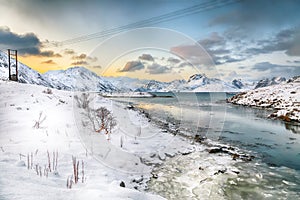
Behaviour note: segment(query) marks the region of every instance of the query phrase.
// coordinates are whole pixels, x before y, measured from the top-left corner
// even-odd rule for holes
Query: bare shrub
[[[83,175],[85,174],[84,171],[84,163],[82,159],[82,183],[84,183],[85,176]]]
[[[48,168],[51,173],[51,163],[50,154],[48,150],[47,151],[48,164]]]
[[[68,189],[71,189],[72,188],[73,180],[73,175],[69,176],[68,175],[67,181],[67,185],[66,185]]]
[[[97,120],[99,123],[99,129],[95,131],[97,132],[101,132],[103,129],[105,132],[105,134],[111,134],[112,129],[116,126],[116,121],[112,115],[112,114],[108,109],[104,107],[100,107],[94,112],[96,112],[96,116],[99,120]],[[100,122],[98,121],[100,120]]]
[[[33,128],[38,128],[36,129],[40,128],[42,123],[46,120],[46,115],[43,117],[42,118],[43,112],[41,112],[40,111],[38,120],[36,120],[34,125]]]
[[[78,181],[78,179],[79,171],[78,173],[79,168],[78,170],[79,166],[79,161],[76,161],[76,157],[72,156],[73,166],[73,172],[75,185]]]
[[[74,97],[75,101],[76,99],[77,105],[79,108],[88,109],[89,107],[90,102],[94,99],[91,97],[90,96],[88,93],[82,93],[80,97],[76,95]]]

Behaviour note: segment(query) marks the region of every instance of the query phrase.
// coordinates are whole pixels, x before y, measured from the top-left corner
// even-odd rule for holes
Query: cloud
[[[96,62],[98,60],[97,57],[92,57],[85,55],[87,54],[82,53],[82,54],[72,56],[72,58],[70,59],[80,61],[92,62]]]
[[[266,76],[270,76],[270,74],[273,76],[283,76],[287,78],[292,77],[298,75],[300,75],[300,67],[295,66],[281,65],[273,64],[269,62],[260,62],[262,63],[257,63],[253,66],[251,67],[251,71],[255,71],[263,74]]]
[[[209,37],[198,41],[198,43],[204,47],[205,49],[209,49],[214,48],[217,46],[221,46],[225,45],[226,41],[224,37],[220,36],[217,32],[212,32]]]
[[[72,59],[75,60],[82,60],[87,58],[87,55],[82,53],[82,54],[76,56],[72,56]]]
[[[52,65],[57,64],[51,59],[49,60],[47,60],[40,63],[42,64],[47,64]]]
[[[278,27],[282,27],[282,25],[286,25],[295,22],[297,23],[299,19],[299,1],[295,0],[284,1],[280,0],[267,1],[257,0],[246,0],[240,2],[236,8],[224,13],[224,12],[211,20],[209,23],[210,26],[220,25],[237,26],[243,28],[247,32],[249,31],[254,32],[257,30],[261,31],[261,28]]]
[[[42,43],[38,37],[33,33],[19,34],[11,32],[11,30],[7,27],[0,27],[0,47],[3,48],[17,49],[19,54],[22,55],[26,56],[31,55],[47,57],[61,57],[61,55],[53,52],[53,51],[41,51]]]
[[[246,49],[245,52],[251,55],[263,54],[270,53],[278,51],[284,51],[287,55],[292,56],[300,56],[300,28],[292,28],[290,29],[285,29],[278,32],[275,36],[275,37],[271,38],[268,40],[256,41],[256,45],[257,46]]]
[[[62,55],[54,52],[55,51],[49,51],[51,50],[47,51],[44,51],[40,52],[37,56],[52,57],[62,57]]]
[[[213,65],[213,60],[211,56],[199,46],[196,44],[194,45],[183,45],[172,47],[171,47],[170,51],[178,56],[183,58],[187,60],[189,62],[194,65],[204,65],[209,66]]]
[[[89,65],[89,63],[85,61],[76,61],[72,63],[70,64],[72,65]]]
[[[154,61],[154,59],[152,55],[148,54],[141,54],[143,55],[139,56],[139,59],[149,61]]]
[[[190,63],[186,62],[183,62],[181,63],[177,65],[176,64],[176,68],[183,68],[188,67],[192,67],[194,66]]]
[[[65,49],[64,52],[64,54],[69,55],[74,55],[75,53],[76,52],[72,49]]]
[[[169,62],[173,64],[177,64],[181,62],[181,60],[176,58],[170,57],[168,58],[168,62]]]
[[[147,67],[147,71],[146,72],[150,74],[163,74],[171,72],[171,68],[170,68],[166,66],[161,65],[157,63],[154,63],[152,64]]]
[[[128,62],[127,62],[123,69],[119,70],[119,72],[131,72],[143,69],[145,68],[144,64],[143,64],[139,61],[130,61]]]
[[[93,65],[95,66],[91,66],[91,68],[97,69],[101,69],[103,67],[99,65]]]
[[[87,61],[92,62],[96,62],[98,60],[97,57],[93,57],[87,56],[86,59]]]

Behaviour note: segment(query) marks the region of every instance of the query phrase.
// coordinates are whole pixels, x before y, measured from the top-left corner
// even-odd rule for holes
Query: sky
[[[226,80],[237,78],[252,81],[275,76],[284,76],[288,78],[300,74],[300,1],[296,0],[192,0],[188,1],[180,0],[106,0],[91,0],[87,1],[79,0],[22,0],[0,0],[0,50],[5,51],[9,48],[18,50],[20,61],[34,69],[42,73],[52,70],[65,69],[75,66],[83,66],[103,76],[125,76],[144,79],[154,79],[162,81],[171,81],[175,79],[186,79],[194,73],[204,73],[212,77],[216,77]]]

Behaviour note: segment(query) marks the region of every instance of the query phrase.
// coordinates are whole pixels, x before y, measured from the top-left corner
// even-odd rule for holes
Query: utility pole
[[[17,50],[14,50],[8,49],[8,59],[9,75],[9,80],[16,81],[18,81],[18,65]],[[15,65],[12,64],[12,61],[15,60]],[[13,70],[14,67],[15,69],[15,73],[11,70]]]

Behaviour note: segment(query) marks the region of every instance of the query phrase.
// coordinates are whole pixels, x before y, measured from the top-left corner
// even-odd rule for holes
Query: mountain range
[[[18,64],[19,82],[24,83],[42,85],[48,87],[65,90],[93,91],[106,93],[135,91],[140,92],[165,92],[169,91],[182,92],[218,92],[222,91],[231,92],[238,92],[286,82],[286,79],[282,77],[276,77],[269,79],[265,79],[261,80],[257,83],[244,82],[239,79],[233,79],[230,83],[217,78],[210,78],[203,74],[195,74],[190,76],[188,80],[176,80],[169,82],[162,82],[154,80],[144,80],[126,77],[102,77],[91,71],[83,67],[74,67],[62,70],[49,71],[43,74],[42,74],[19,62]],[[8,77],[8,59],[6,54],[0,51],[0,79],[6,80]]]

